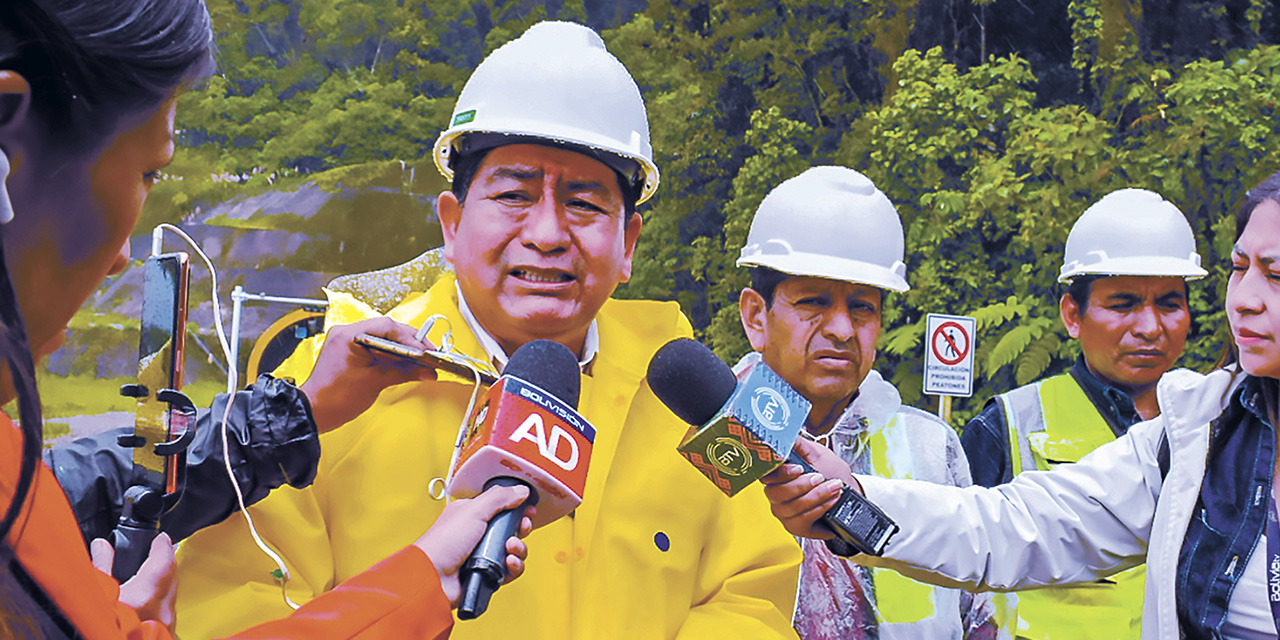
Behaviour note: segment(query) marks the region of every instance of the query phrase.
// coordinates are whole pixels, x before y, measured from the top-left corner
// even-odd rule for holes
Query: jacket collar
[[[498,371],[504,370],[509,360],[509,356],[496,340],[479,322],[469,308],[460,286],[455,279],[455,294],[460,312],[464,320]],[[579,367],[582,372],[590,375],[590,366],[599,349],[599,337],[596,320],[594,318],[588,327],[582,354],[577,354],[579,358]]]
[[[901,397],[899,391],[881,376],[878,371],[872,369],[861,384],[853,401],[837,421],[831,432],[855,435],[863,431],[870,433],[885,427],[901,407]]]
[[[667,302],[639,301],[608,299],[595,318],[598,347],[591,363],[597,368],[606,360],[616,369],[628,372],[628,376],[638,380],[643,378],[653,354],[671,338],[691,335],[690,327],[676,304]],[[445,274],[425,293],[411,294],[398,306],[386,314],[392,318],[418,328],[432,316],[439,315],[445,320],[435,323],[426,337],[435,345],[444,345],[446,332],[455,349],[471,357],[486,358],[488,353],[463,315],[454,274]],[[377,314],[371,311],[344,321],[353,321]]]
[[[415,327],[422,327],[431,317],[440,316],[441,320],[435,322],[425,338],[438,347],[449,345],[455,350],[470,357],[487,360],[487,353],[461,313],[455,283],[457,278],[451,274],[443,274],[425,294],[411,294],[399,305],[386,314],[392,318]],[[441,375],[440,380],[463,380],[449,375]]]
[[[1121,436],[1133,425],[1141,421],[1141,417],[1132,398],[1122,390],[1108,384],[1091,371],[1082,355],[1078,356],[1069,373],[1082,389],[1117,437]]]
[[[1157,384],[1157,394],[1167,432],[1172,436],[1186,429],[1198,430],[1221,414],[1231,400],[1232,394],[1251,377],[1236,368],[1216,370],[1206,375],[1187,369],[1178,369],[1167,372]]]
[[[1238,388],[1233,397],[1233,401],[1239,403],[1239,405],[1252,414],[1264,424],[1275,430],[1267,410],[1264,397],[1264,386],[1269,381],[1253,376],[1247,376]]]

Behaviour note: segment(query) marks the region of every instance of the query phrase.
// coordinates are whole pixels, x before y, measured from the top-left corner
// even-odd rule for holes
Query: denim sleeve
[[[1000,485],[1012,479],[1009,451],[1008,429],[1005,418],[998,401],[993,399],[983,410],[966,425],[960,437],[961,443],[968,460],[974,485],[989,487]]]

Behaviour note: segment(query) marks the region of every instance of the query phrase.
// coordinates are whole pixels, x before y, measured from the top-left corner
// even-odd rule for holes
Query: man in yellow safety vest
[[[1019,473],[1074,461],[1126,432],[1133,424],[1160,414],[1155,385],[1182,355],[1190,324],[1186,280],[1204,277],[1192,230],[1181,212],[1158,194],[1140,189],[1125,189],[1108,194],[1086,210],[1070,231],[1059,281],[1068,285],[1060,300],[1061,317],[1070,335],[1079,340],[1082,354],[1067,373],[1053,376],[996,396],[966,427],[961,439],[977,485],[1001,485]],[[1032,640],[1136,639],[1140,636],[1144,567],[1138,567],[1100,582],[1022,592],[1017,595],[1017,635]]]
[[[903,405],[897,389],[872,368],[885,293],[907,291],[903,228],[892,202],[863,175],[846,167],[815,167],[777,186],[759,206],[737,265],[751,268],[752,285],[740,292],[740,318],[754,351],[738,363],[739,374],[763,361],[813,403],[805,428],[859,472],[962,486],[971,484],[967,466],[955,431],[932,415]],[[996,632],[989,596],[917,583],[892,571],[864,568],[843,557],[847,550],[825,546],[822,542],[803,538],[804,556],[793,624],[804,640],[994,638]]]

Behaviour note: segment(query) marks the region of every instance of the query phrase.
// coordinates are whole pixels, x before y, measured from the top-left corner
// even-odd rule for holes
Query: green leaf
[[[1055,332],[1047,332],[1030,343],[1022,353],[1018,355],[1015,376],[1016,383],[1021,386],[1029,383],[1043,376],[1059,352],[1061,339]]]

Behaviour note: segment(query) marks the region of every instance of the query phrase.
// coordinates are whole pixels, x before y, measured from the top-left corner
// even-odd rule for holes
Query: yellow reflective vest
[[[1115,439],[1115,434],[1080,386],[1069,374],[1062,374],[998,395],[1009,429],[1011,462],[1014,475],[1029,470],[1049,470],[1056,464],[1075,462],[1096,448]],[[1024,591],[1017,594],[1017,636],[1033,640],[1123,640],[1140,638],[1145,566],[1139,566],[1096,582]]]
[[[687,428],[651,394],[644,379],[651,355],[671,338],[690,336],[691,328],[675,303],[609,300],[597,315],[600,347],[589,374],[583,376],[579,410],[597,430],[583,503],[574,513],[533,532],[527,539],[529,554],[525,576],[497,591],[483,617],[455,625],[453,639],[748,638],[795,638],[790,622],[801,551],[772,514],[758,484],[730,500],[675,452]],[[296,603],[305,602],[416,540],[438,516],[446,503],[428,497],[429,484],[446,474],[458,428],[473,390],[472,384],[443,378],[438,381],[409,383],[385,390],[373,407],[348,425],[322,436],[322,458],[314,485],[304,490],[281,488],[250,509],[259,532],[282,555],[291,573],[287,592]],[[276,566],[253,545],[243,516],[237,515],[186,540],[179,549],[178,634],[185,640],[222,636],[289,612],[272,572]],[[424,295],[412,296],[387,315],[417,327],[434,314],[444,315],[427,337],[440,345],[448,329],[455,348],[473,357],[487,357],[459,313],[454,276],[445,276]],[[372,309],[333,293],[327,326],[374,315]],[[303,379],[309,372],[321,341],[306,342],[280,372]]]

